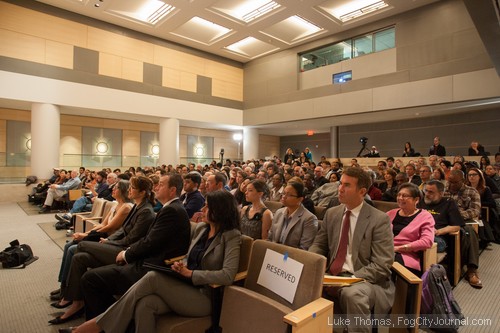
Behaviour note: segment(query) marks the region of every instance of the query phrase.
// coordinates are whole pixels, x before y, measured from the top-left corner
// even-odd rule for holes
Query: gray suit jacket
[[[205,285],[209,284],[230,285],[233,283],[236,274],[238,270],[240,253],[241,239],[241,232],[235,228],[216,235],[212,242],[204,253],[201,264],[203,270],[194,270],[192,276],[192,281],[194,285]],[[209,225],[201,221],[196,227],[194,235],[189,248],[188,256],[194,246],[202,236],[204,232],[208,232]]]
[[[289,246],[306,250],[309,248],[315,237],[318,230],[318,222],[316,216],[310,212],[302,205],[297,210],[293,216],[286,231],[284,244]],[[276,243],[280,243],[281,234],[286,214],[286,206],[277,210],[273,218],[272,225],[267,239]]]
[[[373,285],[376,295],[375,313],[387,313],[392,305],[394,298],[394,285],[391,280],[391,268],[394,258],[394,247],[390,221],[387,215],[364,202],[359,215],[353,236],[352,259],[354,267],[354,275],[364,279]],[[343,214],[345,206],[341,205],[327,210],[320,229],[309,251],[323,255],[327,258],[327,270],[331,266],[336,254],[339,240]]]

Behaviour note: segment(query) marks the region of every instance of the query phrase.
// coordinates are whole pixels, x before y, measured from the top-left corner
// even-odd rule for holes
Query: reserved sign
[[[296,260],[289,258],[287,253],[281,254],[273,250],[267,249],[257,282],[260,285],[272,291],[285,299],[291,303],[293,302],[298,284],[304,265]]]

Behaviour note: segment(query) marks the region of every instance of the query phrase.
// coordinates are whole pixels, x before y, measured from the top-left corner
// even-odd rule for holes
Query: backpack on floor
[[[422,276],[423,286],[422,291],[421,314],[430,320],[424,322],[429,323],[428,328],[440,332],[449,332],[453,333],[457,332],[460,325],[464,318],[460,308],[453,295],[451,285],[447,277],[445,268],[439,264],[433,264]]]
[[[38,259],[38,257],[34,256],[31,248],[29,245],[25,244],[20,245],[19,241],[17,239],[11,242],[10,241],[10,246],[4,249],[0,254],[0,262],[2,262],[3,268],[25,268],[25,267]]]

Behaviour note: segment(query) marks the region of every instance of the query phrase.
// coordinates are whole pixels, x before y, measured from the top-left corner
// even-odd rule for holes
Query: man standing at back
[[[335,304],[335,313],[347,314],[352,320],[348,331],[355,332],[371,332],[371,327],[367,325],[355,325],[354,316],[368,322],[373,310],[375,315],[387,314],[394,301],[394,285],[391,280],[391,268],[394,258],[394,249],[392,233],[388,216],[364,202],[364,198],[370,185],[370,176],[360,168],[347,168],[341,178],[339,189],[339,200],[341,205],[328,210],[321,226],[309,250],[327,257],[327,273],[338,276],[354,276],[365,280],[346,287],[325,287],[326,296],[333,299]]]

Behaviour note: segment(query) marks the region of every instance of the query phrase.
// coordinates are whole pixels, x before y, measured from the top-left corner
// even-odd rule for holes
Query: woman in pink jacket
[[[434,219],[430,213],[424,210],[416,208],[421,196],[421,192],[415,184],[409,183],[405,183],[400,186],[397,197],[397,201],[399,208],[391,210],[387,212],[391,221],[394,238],[395,261],[399,262],[411,271],[418,276],[422,275],[420,263],[420,251],[430,248],[433,244],[435,231],[434,226]]]

